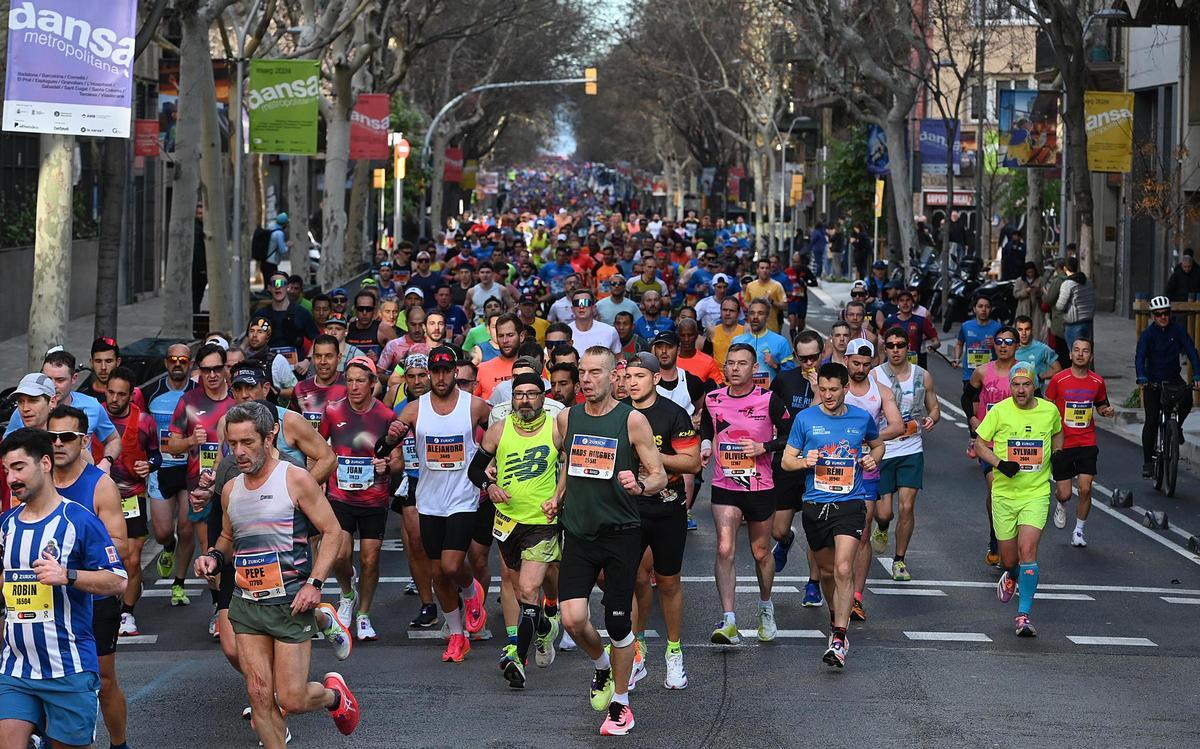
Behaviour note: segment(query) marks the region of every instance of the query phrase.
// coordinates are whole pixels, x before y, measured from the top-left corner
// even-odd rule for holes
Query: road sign
[[[402,138],[396,144],[395,148],[396,156],[401,159],[407,158],[410,154],[411,149],[410,144],[407,140]]]

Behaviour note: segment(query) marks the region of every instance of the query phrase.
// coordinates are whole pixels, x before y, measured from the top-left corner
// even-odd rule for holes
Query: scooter
[[[984,285],[984,278],[982,274],[983,261],[975,256],[968,256],[962,259],[957,272],[951,283],[947,309],[942,324],[942,332],[948,332],[954,324],[965,321],[970,315],[977,290]]]

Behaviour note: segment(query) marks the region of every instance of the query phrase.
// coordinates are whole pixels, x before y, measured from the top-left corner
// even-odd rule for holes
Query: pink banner
[[[354,160],[378,160],[390,158],[388,135],[390,123],[390,100],[388,94],[360,94],[351,116],[351,137],[349,157]]]
[[[462,148],[447,147],[445,150],[445,162],[444,167],[443,180],[447,182],[459,182],[463,177],[464,156]]]

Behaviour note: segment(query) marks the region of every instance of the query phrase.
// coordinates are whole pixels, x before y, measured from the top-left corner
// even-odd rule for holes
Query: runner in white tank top
[[[436,413],[431,398],[431,392],[419,397],[415,440],[420,473],[416,491],[416,506],[420,514],[444,517],[463,512],[473,513],[478,508],[479,492],[467,477],[467,469],[477,449],[471,412],[472,396],[464,391],[457,391],[458,399],[453,411],[445,416]]]

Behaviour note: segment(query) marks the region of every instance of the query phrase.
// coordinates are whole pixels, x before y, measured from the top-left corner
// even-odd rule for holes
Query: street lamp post
[[[782,138],[781,151],[781,171],[780,190],[779,233],[778,250],[781,260],[786,260],[784,256],[785,232],[783,231],[786,208],[786,199],[788,194],[787,175],[787,149],[793,130],[797,123],[811,119],[801,116],[793,119],[786,132],[786,137]]]

